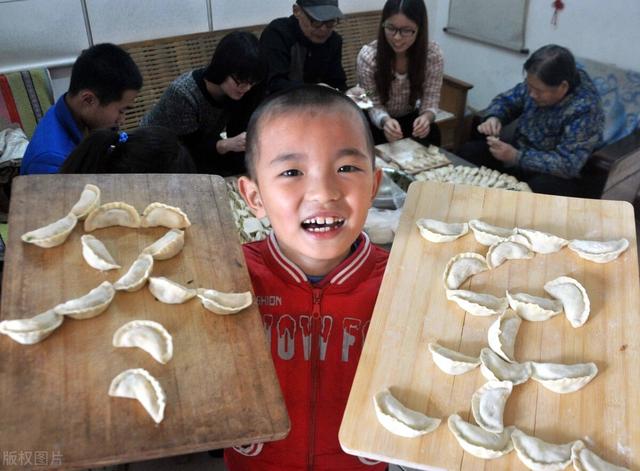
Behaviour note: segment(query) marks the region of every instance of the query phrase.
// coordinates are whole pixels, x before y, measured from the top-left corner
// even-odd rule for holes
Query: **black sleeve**
[[[301,85],[303,81],[293,81],[289,79],[289,71],[291,63],[291,49],[292,38],[288,38],[287,32],[282,28],[272,23],[262,32],[260,39],[261,52],[265,57],[269,67],[269,71],[266,85],[268,94],[269,93]]]
[[[326,83],[329,85],[342,91],[347,90],[346,77],[342,64],[342,36],[335,34],[336,39],[332,43],[332,49],[330,59],[328,66]]]

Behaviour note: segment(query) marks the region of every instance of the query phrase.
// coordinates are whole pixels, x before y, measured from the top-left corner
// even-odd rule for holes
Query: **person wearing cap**
[[[290,17],[274,19],[265,29],[260,38],[261,49],[269,64],[269,72],[267,82],[267,94],[294,87],[303,83],[318,83],[325,84],[342,91],[346,90],[346,76],[342,66],[342,37],[333,30],[335,26],[344,15],[338,7],[338,0],[297,0],[292,7],[294,13]]]

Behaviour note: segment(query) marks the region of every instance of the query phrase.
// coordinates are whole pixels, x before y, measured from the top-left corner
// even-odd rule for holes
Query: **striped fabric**
[[[0,75],[0,121],[18,124],[24,131],[30,139],[37,124],[47,110],[53,103],[53,96],[50,77],[47,69],[35,69],[26,71],[16,72]]]

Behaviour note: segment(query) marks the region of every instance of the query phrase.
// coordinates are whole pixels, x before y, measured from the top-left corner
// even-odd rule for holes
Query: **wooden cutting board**
[[[6,336],[0,336],[0,447],[4,452],[45,451],[50,466],[55,456],[63,467],[88,467],[160,457],[283,438],[289,431],[289,422],[256,304],[236,315],[222,317],[204,309],[197,297],[181,305],[160,304],[145,287],[137,292],[118,292],[108,310],[97,317],[85,320],[67,319],[48,339],[31,346],[20,345]],[[87,183],[94,183],[102,190],[102,202],[126,201],[140,212],[150,203],[157,201],[183,208],[193,225],[185,230],[185,249],[172,259],[155,262],[152,275],[167,277],[186,286],[239,292],[252,289],[230,210],[225,182],[221,177],[204,175],[48,175],[16,178],[13,184],[2,292],[1,319],[30,317],[69,299],[79,297],[106,280],[116,282],[143,249],[166,233],[166,228],[135,229],[116,227],[95,230],[92,234],[103,241],[122,269],[102,273],[88,266],[81,254],[80,236],[85,233],[81,222],[62,246],[46,249],[21,242],[20,235],[66,215]],[[107,393],[112,378],[127,368],[145,368],[160,381],[167,397],[164,421],[156,425],[137,400],[109,397]],[[148,319],[160,322],[173,336],[174,358],[164,366],[138,348],[112,348],[112,335],[118,327],[133,319]]]
[[[624,202],[570,198],[431,182],[414,182],[410,188],[340,430],[340,442],[345,450],[374,459],[425,469],[437,468],[470,470],[487,469],[507,470],[526,469],[514,453],[488,462],[464,452],[446,426],[447,417],[455,412],[472,423],[471,396],[485,381],[478,368],[461,376],[448,376],[434,364],[426,344],[435,340],[447,347],[475,357],[487,343],[486,331],[495,318],[473,317],[446,299],[442,276],[447,261],[456,254],[471,251],[486,255],[487,248],[477,243],[471,232],[453,243],[435,244],[422,239],[414,222],[420,218],[432,218],[449,222],[464,222],[474,218],[505,227],[527,227],[550,232],[566,238],[608,239],[626,237],[631,247],[616,260],[604,265],[583,260],[567,248],[555,254],[537,255],[531,260],[509,261],[497,268],[474,276],[460,288],[503,296],[506,289],[544,296],[543,283],[562,275],[572,276],[585,286],[591,301],[591,316],[584,326],[574,329],[562,314],[542,323],[523,321],[517,337],[515,359],[562,363],[596,362],[600,373],[582,390],[564,395],[553,393],[532,380],[514,387],[505,409],[504,422],[551,443],[564,443],[581,438],[593,451],[613,463],[636,469],[640,466],[640,296],[635,223],[632,205]],[[444,421],[433,433],[411,440],[393,435],[377,422],[372,401],[374,394],[388,387],[404,405]]]

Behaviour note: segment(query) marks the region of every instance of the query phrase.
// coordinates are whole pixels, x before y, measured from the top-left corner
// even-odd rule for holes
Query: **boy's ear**
[[[377,193],[381,182],[382,176],[382,171],[381,169],[376,167],[374,171],[374,176],[373,174],[374,180],[372,190],[371,199],[371,203],[375,198]]]
[[[241,176],[238,180],[238,188],[241,195],[256,217],[261,218],[266,216],[266,212],[263,205],[257,182],[245,176]]]
[[[101,103],[97,97],[94,92],[88,89],[82,89],[78,94],[82,105],[91,107],[92,106],[98,105]]]

